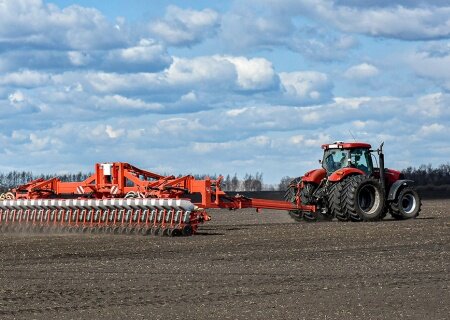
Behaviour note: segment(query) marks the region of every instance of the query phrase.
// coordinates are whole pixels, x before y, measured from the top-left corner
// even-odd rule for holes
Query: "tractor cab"
[[[360,143],[350,143],[336,142],[332,144],[321,145],[324,150],[324,156],[322,162],[322,166],[327,172],[327,176],[342,168],[356,168],[364,172],[368,176],[373,173],[373,164],[370,150],[371,148],[370,144]]]

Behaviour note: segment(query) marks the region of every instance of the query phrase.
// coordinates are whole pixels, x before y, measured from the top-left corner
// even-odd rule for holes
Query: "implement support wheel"
[[[183,236],[192,236],[193,234],[193,229],[191,225],[185,225],[182,230],[181,232]]]

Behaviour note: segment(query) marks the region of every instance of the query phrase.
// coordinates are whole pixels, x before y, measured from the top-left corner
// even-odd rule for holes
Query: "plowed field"
[[[450,319],[450,200],[430,200],[425,202],[419,219],[404,221],[385,220],[377,223],[351,223],[327,222],[311,224],[293,222],[285,212],[265,211],[261,214],[248,210],[234,211],[211,211],[214,220],[204,225],[197,236],[172,238],[117,235],[56,235],[0,234],[0,319],[272,319]]]

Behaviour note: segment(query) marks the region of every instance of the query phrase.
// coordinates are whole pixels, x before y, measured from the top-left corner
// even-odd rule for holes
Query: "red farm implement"
[[[137,168],[129,164],[117,162],[96,164],[95,173],[83,182],[61,182],[57,177],[48,180],[38,179],[18,187],[2,197],[6,199],[0,200],[1,230],[35,231],[56,230],[92,232],[104,231],[115,233],[130,233],[176,235],[190,235],[198,229],[199,224],[211,219],[204,209],[211,208],[227,208],[231,209],[250,208],[264,208],[284,210],[297,209],[295,205],[289,202],[247,198],[238,196],[230,197],[220,188],[221,178],[217,180],[208,179],[198,180],[189,175],[181,177],[163,176]],[[314,206],[304,206],[303,210],[314,210]]]

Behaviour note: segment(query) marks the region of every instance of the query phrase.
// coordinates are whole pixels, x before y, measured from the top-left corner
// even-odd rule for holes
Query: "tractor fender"
[[[401,188],[405,186],[410,186],[415,182],[411,180],[397,180],[397,181],[393,183],[389,190],[388,199],[386,200],[395,200]]]
[[[362,170],[355,168],[343,168],[341,169],[340,169],[331,174],[328,179],[331,182],[338,182],[350,175],[365,175],[365,174]]]
[[[318,169],[312,170],[304,174],[303,178],[302,176],[302,181],[305,182],[311,182],[317,184],[319,184],[326,175],[326,170],[322,168]]]

